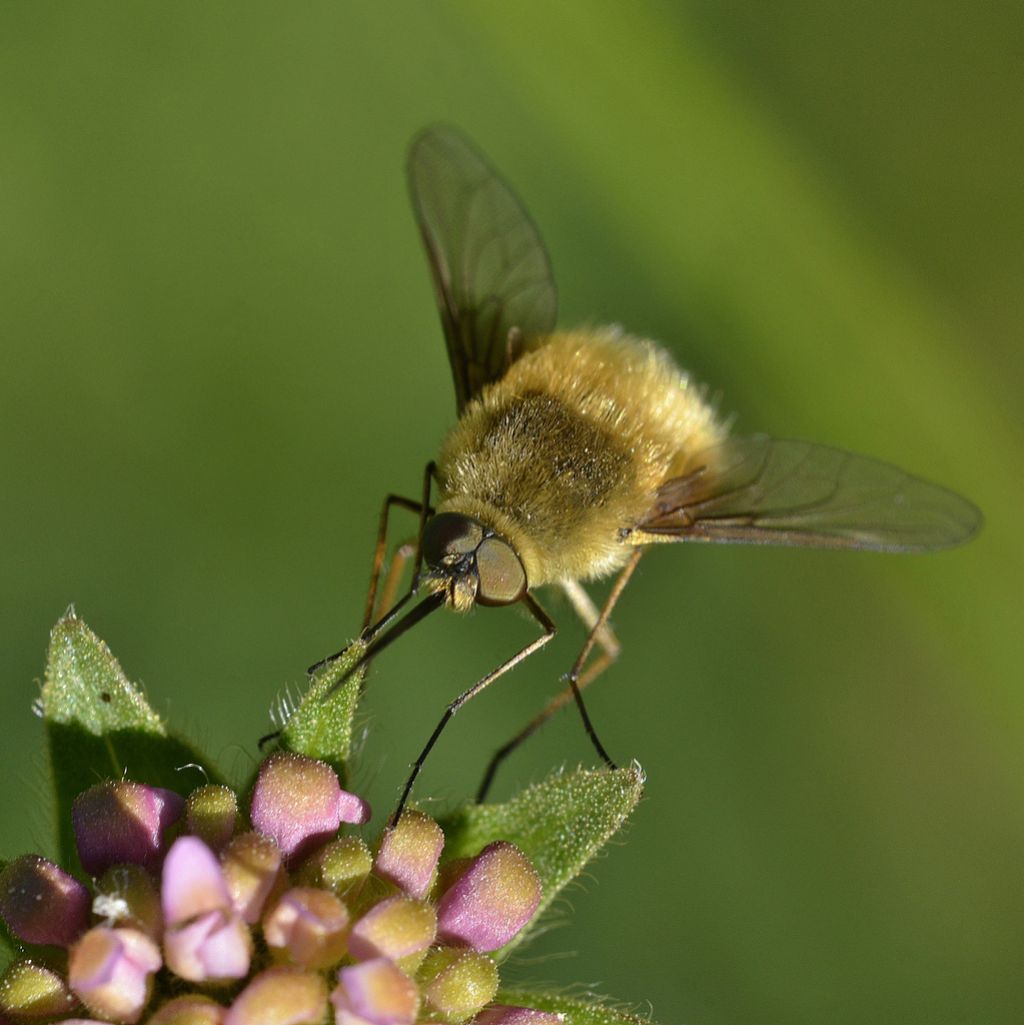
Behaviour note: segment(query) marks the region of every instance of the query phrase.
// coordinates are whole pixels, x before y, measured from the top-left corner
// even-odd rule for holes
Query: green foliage
[[[171,735],[137,686],[130,682],[108,647],[71,611],[53,627],[41,700],[56,806],[59,858],[66,865],[77,863],[70,813],[73,798],[92,783],[128,774],[132,779],[187,794],[195,782],[195,776],[179,771],[187,765],[200,764],[211,782],[221,782],[213,766],[188,743]]]
[[[563,995],[516,991],[499,991],[496,1002],[512,1006],[527,1006],[539,1010],[558,1013],[564,1016],[564,1025],[653,1025],[648,1017],[641,1018],[598,999],[588,1001]]]
[[[349,674],[365,651],[365,644],[356,639],[345,650],[341,656],[318,669],[300,703],[281,730],[279,744],[282,749],[325,761],[333,767],[344,785],[346,778],[346,764],[350,756],[354,717],[360,696],[365,669]]]
[[[17,948],[17,944],[5,922],[0,918],[0,972],[4,972],[16,955]],[[3,860],[0,864],[0,871],[6,866],[7,862]]]

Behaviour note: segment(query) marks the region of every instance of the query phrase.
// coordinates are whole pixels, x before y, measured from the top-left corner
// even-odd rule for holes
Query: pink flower
[[[110,1021],[130,1024],[138,1021],[149,997],[152,976],[162,965],[159,947],[147,936],[138,930],[125,928],[109,928],[100,926],[89,930],[73,948],[70,955],[68,972],[70,987],[91,1012]]]
[[[315,847],[332,838],[342,822],[364,824],[370,817],[370,806],[359,797],[342,789],[333,770],[325,763],[303,756],[285,753],[272,755],[261,766],[253,792],[251,806],[251,820],[257,830],[275,841],[287,861],[295,861]]]
[[[444,942],[467,946],[479,951],[493,951],[508,943],[532,917],[538,906],[542,895],[539,877],[530,862],[517,846],[500,840],[485,847],[441,898],[438,909],[438,935]]]
[[[164,947],[168,967],[181,977],[196,982],[244,977],[248,973],[253,943],[248,928],[235,910],[218,861],[208,847],[196,837],[184,836],[175,841],[167,855],[164,867],[161,894],[165,922]]]
[[[159,866],[165,849],[163,832],[180,817],[184,803],[182,797],[167,790],[123,780],[95,785],[78,796],[72,805],[72,818],[77,848],[82,865],[90,875],[97,876],[115,863],[137,863],[154,872]]]
[[[415,1020],[419,1006],[419,993],[416,984],[390,961],[384,958],[377,958],[360,964],[343,967],[339,972],[339,984],[330,996],[336,1010],[336,1022],[340,1025],[351,1015],[377,1025],[411,1025]]]
[[[315,888],[297,887],[287,891],[270,912],[263,923],[264,938],[271,949],[285,954],[292,963],[306,968],[323,969],[337,963],[346,951],[349,916],[345,906],[333,893]]]

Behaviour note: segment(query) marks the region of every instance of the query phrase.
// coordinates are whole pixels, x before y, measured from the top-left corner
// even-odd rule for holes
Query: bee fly
[[[382,508],[362,636],[367,648],[356,669],[435,609],[522,604],[536,622],[541,634],[451,701],[412,768],[393,820],[397,822],[423,763],[449,720],[464,704],[552,639],[557,629],[533,593],[544,586],[560,587],[586,627],[587,637],[567,676],[568,686],[493,756],[477,796],[482,801],[503,759],[563,705],[573,700],[599,757],[613,766],[588,717],[580,691],[618,657],[620,648],[608,619],[645,549],[656,544],[690,541],[904,552],[936,550],[966,541],[980,527],[980,512],[959,495],[873,459],[818,444],[760,436],[732,437],[700,389],[660,346],[612,327],[556,330],[556,293],[550,263],[536,227],[508,185],[464,137],[448,126],[434,126],[418,134],[408,153],[408,182],[415,215],[425,247],[453,374],[458,418],[435,461],[427,464],[419,500],[389,494]],[[386,613],[374,622],[391,508],[398,506],[419,515],[416,544],[398,547],[379,597]],[[581,584],[618,573],[604,605],[597,609]],[[414,574],[409,592],[389,609],[404,566],[411,558]],[[421,592],[426,596],[401,618],[401,610]]]

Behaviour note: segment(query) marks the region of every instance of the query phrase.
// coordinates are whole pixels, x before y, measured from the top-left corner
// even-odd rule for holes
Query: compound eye
[[[482,605],[506,605],[519,600],[525,591],[527,583],[525,571],[514,549],[506,542],[496,537],[489,537],[482,542],[476,552],[476,563],[479,582],[477,601]]]
[[[483,529],[479,523],[464,515],[457,513],[439,513],[425,524],[423,538],[423,556],[428,565],[435,567],[441,566],[446,556],[461,557],[474,551],[483,539]]]

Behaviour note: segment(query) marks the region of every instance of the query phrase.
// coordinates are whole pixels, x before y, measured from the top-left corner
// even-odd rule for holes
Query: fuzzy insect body
[[[567,676],[569,686],[493,757],[477,797],[483,799],[500,762],[556,710],[574,699],[598,755],[611,766],[584,707],[581,690],[619,655],[609,616],[647,545],[689,541],[905,552],[934,550],[962,543],[978,530],[981,513],[965,498],[886,463],[820,444],[761,436],[731,437],[703,393],[660,346],[612,327],[556,330],[557,298],[550,262],[536,227],[511,189],[478,151],[454,129],[435,125],[414,138],[407,167],[411,199],[432,279],[454,382],[458,419],[445,439],[436,463],[428,464],[420,500],[390,495],[384,503],[365,617],[361,665],[436,609],[523,604],[543,633],[451,701],[414,765],[395,814],[400,815],[421,766],[452,715],[490,684],[553,638],[556,626],[534,597],[535,588],[560,586],[587,628],[587,639]],[[376,620],[379,579],[384,565],[389,510],[396,505],[419,514],[417,544],[401,548],[382,591],[390,596],[404,557],[415,559],[410,591]],[[619,572],[600,610],[580,584]],[[401,612],[414,595],[426,593],[417,606]]]
[[[630,554],[635,528],[650,509],[663,482],[692,470],[695,457],[724,440],[726,430],[701,392],[661,347],[613,328],[560,332],[541,338],[498,379],[469,403],[443,443],[437,465],[439,487],[438,512],[460,513],[485,523],[510,542],[522,561],[529,587],[602,577],[621,567]]]

